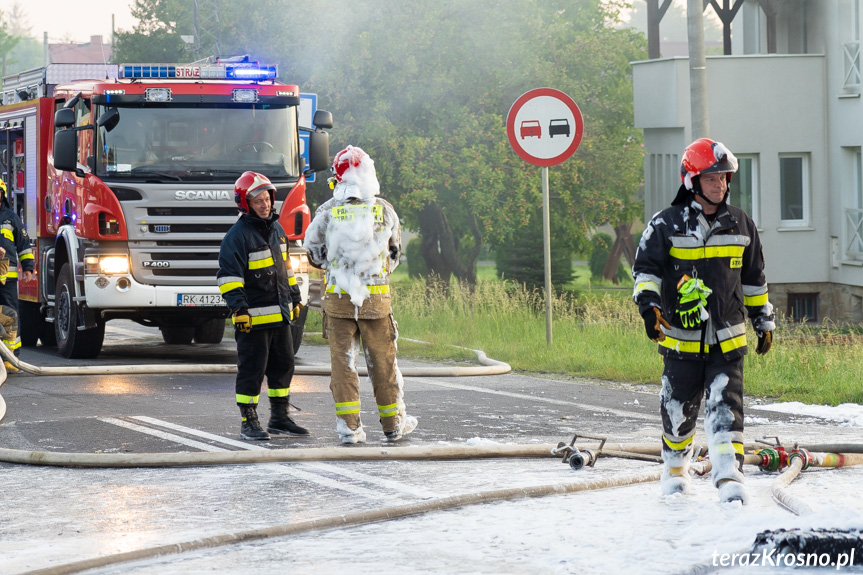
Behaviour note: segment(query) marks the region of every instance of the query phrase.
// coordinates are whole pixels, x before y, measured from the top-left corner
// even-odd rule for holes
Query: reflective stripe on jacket
[[[744,307],[754,325],[761,321],[773,321],[772,306],[769,302],[761,243],[754,222],[738,207],[721,205],[712,226],[708,222],[698,204],[691,195],[691,200],[670,207],[655,215],[645,229],[637,250],[633,272],[635,283],[633,298],[642,314],[650,307],[658,307],[672,328],[663,330],[667,337],[658,345],[661,354],[676,358],[701,358],[717,344],[727,359],[747,354]],[[707,298],[708,319],[694,326],[679,313],[678,284],[685,275],[701,279],[712,292]]]
[[[243,214],[226,234],[221,244],[217,277],[220,292],[233,313],[244,307],[249,310],[253,330],[277,326],[289,321],[293,304],[301,302],[301,295],[290,265],[286,235],[275,214],[266,221],[249,214]]]
[[[35,265],[35,259],[30,244],[30,239],[20,219],[14,211],[4,204],[0,210],[0,246],[6,250],[5,258],[9,259],[8,273],[2,278],[9,279],[17,279],[19,263],[22,271],[34,271]]]

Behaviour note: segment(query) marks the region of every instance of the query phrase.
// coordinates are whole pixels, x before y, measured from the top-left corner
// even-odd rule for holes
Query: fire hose
[[[203,373],[236,373],[236,365],[214,364],[161,364],[41,367],[24,362],[15,356],[6,346],[0,345],[0,356],[21,371],[35,375],[83,375],[148,374]],[[480,366],[412,367],[403,367],[399,369],[403,376],[414,377],[460,377],[469,376],[499,375],[511,372],[511,366],[507,363],[489,358],[482,350],[469,350],[475,353]],[[314,366],[296,365],[294,375],[331,375],[331,367],[322,365]],[[4,384],[8,376],[5,365],[0,364],[0,388]],[[6,403],[0,394],[0,422],[5,417]],[[362,376],[368,375],[367,367],[357,366],[357,373]]]

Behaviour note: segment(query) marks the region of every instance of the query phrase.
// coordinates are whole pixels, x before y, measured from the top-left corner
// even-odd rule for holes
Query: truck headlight
[[[130,269],[128,256],[87,256],[85,259],[85,273],[94,274],[128,274]]]

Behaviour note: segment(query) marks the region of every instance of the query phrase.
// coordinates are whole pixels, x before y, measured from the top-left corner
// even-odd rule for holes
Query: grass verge
[[[541,292],[528,290],[507,282],[481,280],[473,292],[453,282],[448,292],[428,292],[423,282],[402,280],[396,283],[392,303],[400,331],[399,356],[450,362],[475,361],[472,349],[481,349],[491,358],[507,362],[515,371],[564,375],[638,384],[658,384],[662,369],[662,358],[643,332],[643,323],[626,289],[612,292],[590,291],[559,295],[553,301],[552,344],[547,346],[544,300]],[[798,401],[813,404],[863,403],[863,387],[859,382],[860,367],[863,363],[863,335],[835,326],[810,327],[790,322],[780,316],[772,350],[765,356],[754,355],[755,337],[750,328],[748,335],[751,353],[745,359],[745,387],[747,395],[768,398],[775,401]],[[320,331],[320,314],[310,314],[307,331]],[[320,337],[310,336],[309,343],[325,343]],[[425,344],[409,342],[407,338],[429,342]]]

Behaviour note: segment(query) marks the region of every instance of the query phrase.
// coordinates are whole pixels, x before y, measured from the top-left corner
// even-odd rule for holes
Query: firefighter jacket
[[[18,279],[18,267],[20,262],[21,271],[34,271],[35,262],[28,235],[20,219],[10,207],[4,202],[0,210],[0,244],[6,251],[5,258],[9,259],[8,271],[3,279]]]
[[[217,277],[220,291],[232,313],[244,308],[248,309],[253,330],[276,327],[290,322],[292,308],[302,300],[290,263],[286,234],[278,220],[278,215],[274,213],[266,221],[252,214],[243,214],[226,234],[221,244]]]
[[[364,319],[379,319],[391,313],[389,276],[399,263],[400,253],[400,227],[397,214],[390,203],[378,197],[364,199],[352,197],[344,200],[331,199],[320,206],[306,232],[304,245],[312,265],[325,270],[326,282],[324,301],[324,311],[333,317],[348,317]]]
[[[666,336],[659,344],[660,354],[677,359],[699,359],[705,357],[711,346],[718,345],[727,360],[747,354],[744,307],[756,331],[771,331],[775,328],[772,304],[768,302],[768,289],[765,278],[762,246],[754,223],[741,209],[723,204],[719,208],[711,226],[693,195],[680,193],[672,206],[656,214],[648,224],[639,243],[633,268],[635,284],[633,297],[642,315],[652,307],[658,307],[672,328],[662,328]],[[686,280],[685,276],[700,279],[711,292],[706,299],[706,318],[682,310],[680,287]]]

